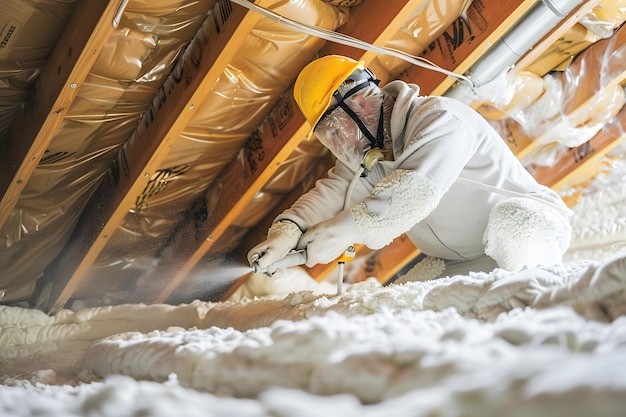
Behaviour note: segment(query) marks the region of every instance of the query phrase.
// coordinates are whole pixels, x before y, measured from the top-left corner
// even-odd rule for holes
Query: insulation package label
[[[39,11],[36,5],[20,0],[2,0],[2,6],[0,9],[0,60],[12,62],[22,61],[25,51],[31,51],[42,44],[43,33],[49,33],[48,29],[36,23],[33,23],[33,19],[39,16],[45,16],[44,11]],[[42,23],[41,19],[38,23]]]
[[[32,7],[20,1],[4,1],[0,13],[0,60],[11,58],[11,51],[16,42],[25,23],[29,21],[35,11]],[[22,40],[21,44],[25,44]]]
[[[18,20],[10,17],[0,20],[0,60],[8,56],[12,44],[13,44],[22,25]]]

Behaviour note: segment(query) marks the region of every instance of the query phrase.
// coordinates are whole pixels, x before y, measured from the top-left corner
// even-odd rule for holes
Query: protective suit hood
[[[420,89],[418,85],[405,83],[400,81],[393,81],[381,88],[386,92],[391,95],[395,101],[391,115],[390,132],[393,139],[393,153],[396,160],[403,151],[405,146],[404,139],[404,131],[407,124],[407,116],[411,114],[414,106],[416,105],[415,96],[419,95]]]

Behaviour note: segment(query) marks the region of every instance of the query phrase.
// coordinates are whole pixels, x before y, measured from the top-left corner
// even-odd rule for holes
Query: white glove
[[[294,223],[290,221],[280,221],[273,224],[268,230],[267,239],[254,247],[247,253],[247,259],[251,266],[255,260],[262,269],[271,264],[284,258],[286,254],[296,247],[302,234],[300,228]]]
[[[317,264],[327,264],[342,255],[349,246],[360,243],[362,239],[359,233],[357,225],[350,209],[346,209],[335,216],[325,221],[321,222],[310,228],[301,237],[297,247],[299,249],[306,249],[307,253],[307,259],[306,266],[311,267]]]

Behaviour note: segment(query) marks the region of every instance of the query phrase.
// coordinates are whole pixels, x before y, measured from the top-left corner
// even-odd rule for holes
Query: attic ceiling
[[[263,238],[271,220],[332,167],[332,156],[316,141],[304,141],[307,126],[291,95],[291,86],[301,68],[320,55],[341,54],[366,61],[383,83],[396,78],[420,85],[423,94],[449,94],[459,87],[456,79],[395,57],[309,35],[229,1],[137,0],[8,0],[0,24],[0,138],[3,172],[0,179],[1,276],[2,304],[24,304],[51,312],[80,303],[100,305],[130,302],[184,302],[197,298],[221,300],[246,279],[245,253]],[[626,70],[623,54],[625,2],[591,0],[578,2],[553,25],[538,28],[539,37],[508,69],[493,67],[505,76],[511,93],[503,103],[494,92],[470,103],[501,131],[503,138],[537,179],[556,189],[583,182],[595,175],[600,157],[624,138],[623,88]],[[447,70],[472,76],[506,35],[538,9],[565,3],[530,0],[402,0],[258,0],[253,3],[302,24],[344,34],[373,46],[393,48],[423,57]],[[419,255],[419,249],[402,237],[377,253],[360,247],[356,274],[389,279]],[[543,120],[527,110],[553,85],[562,86],[560,103],[548,103]],[[318,281],[332,273],[333,264],[309,270]],[[554,140],[564,129],[577,143]]]

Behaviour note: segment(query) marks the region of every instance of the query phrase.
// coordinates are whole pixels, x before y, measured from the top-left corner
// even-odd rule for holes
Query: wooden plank
[[[597,173],[602,157],[626,138],[626,106],[602,130],[586,143],[568,150],[566,154],[561,157],[554,166],[535,169],[530,171],[539,182],[551,187],[557,191],[565,187],[582,183],[594,177]]]
[[[460,17],[448,27],[445,32],[432,43],[420,56],[445,69],[463,74],[485,54],[491,46],[501,38],[511,26],[515,24],[518,20],[536,4],[536,0],[474,0],[470,5],[467,14],[469,18]],[[435,71],[416,66],[412,66],[400,74],[399,79],[419,84],[422,95],[443,95],[457,80]]]
[[[261,127],[255,131],[238,155],[216,179],[206,193],[219,195],[217,203],[210,206],[219,207],[219,213],[212,212],[206,204],[207,200],[204,196],[199,199],[194,211],[207,212],[207,216],[198,216],[193,213],[181,228],[181,232],[174,236],[172,245],[166,250],[161,262],[163,266],[158,273],[162,276],[173,276],[154,301],[163,303],[232,223],[251,200],[276,171],[281,164],[305,137],[308,128],[291,94],[283,96],[273,108]],[[189,241],[182,236],[195,235],[195,241]],[[191,227],[194,233],[187,233]],[[184,263],[179,262],[175,259],[182,259]]]
[[[78,3],[67,25],[32,88],[21,113],[17,117],[7,144],[1,156],[1,162],[3,173],[0,178],[0,228],[4,225],[30,178],[68,111],[84,81],[113,29],[112,22],[120,1],[86,0]]]
[[[309,127],[296,105],[292,93],[288,92],[274,108],[262,127],[256,131],[244,146],[237,159],[230,164],[211,186],[211,190],[224,190],[217,205],[220,209],[220,213],[213,213],[202,222],[189,220],[180,230],[188,230],[191,226],[197,229],[195,234],[199,238],[194,242],[174,238],[173,248],[168,248],[167,253],[175,253],[177,259],[186,259],[182,266],[172,258],[161,261],[168,272],[159,271],[166,277],[169,273],[173,277],[157,297],[156,302],[164,302],[237,217],[254,196],[258,192],[306,135]],[[365,2],[351,9],[351,19],[340,29],[354,37],[376,45],[383,45],[387,43],[422,0],[395,0],[383,2]],[[321,50],[320,55],[341,54],[357,59],[371,59],[372,53],[330,42]],[[282,126],[277,135],[264,139],[264,132],[276,130],[276,126]],[[233,183],[232,178],[243,178],[242,183]],[[363,22],[373,23],[365,26]]]
[[[46,300],[36,300],[47,312],[56,311],[64,306],[112,235],[150,179],[167,155],[169,150],[194,114],[194,110],[207,96],[216,81],[259,19],[259,15],[239,6],[233,7],[229,1],[218,1],[214,13],[209,16],[180,59],[148,109],[132,139],[125,145],[116,162],[92,197],[73,234],[60,256],[46,270],[47,281]]]

